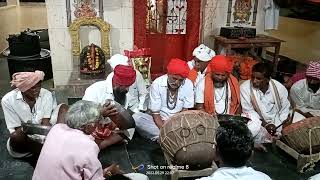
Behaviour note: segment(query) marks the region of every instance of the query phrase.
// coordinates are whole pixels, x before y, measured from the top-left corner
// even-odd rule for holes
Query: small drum
[[[203,169],[211,166],[213,161],[215,140],[216,130],[219,125],[218,120],[214,117],[202,111],[193,110],[191,111],[185,111],[172,116],[169,120],[168,119],[160,130],[160,135],[159,137],[160,145],[165,153],[169,156],[170,160],[176,165],[180,166],[184,166],[188,165],[190,169]]]
[[[311,139],[311,144],[312,152],[315,153],[319,152],[320,148],[320,117],[311,117],[292,124],[282,129],[282,141],[292,148],[298,152],[302,154],[310,154],[310,142],[309,142]],[[310,138],[309,136],[310,133]]]
[[[22,123],[22,130],[28,137],[34,141],[38,142],[39,143],[44,144],[45,139],[51,128],[50,126],[46,126],[38,124],[35,124],[28,122],[26,123]]]

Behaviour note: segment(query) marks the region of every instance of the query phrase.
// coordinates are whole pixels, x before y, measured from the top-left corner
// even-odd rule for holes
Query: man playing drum
[[[271,79],[272,69],[269,64],[265,63],[258,63],[253,66],[252,71],[252,75],[251,79],[244,82],[240,85],[241,101],[242,109],[243,113],[247,115],[251,120],[248,124],[249,129],[251,130],[254,136],[257,143],[261,143],[270,142],[271,138],[270,134],[273,135],[277,132],[281,132],[281,125],[289,121],[289,112],[290,104],[288,98],[288,93],[286,89],[282,84],[275,80]]]
[[[21,158],[31,154],[38,155],[42,149],[42,144],[35,141],[22,131],[22,123],[30,122],[34,124],[39,124],[47,126],[51,126],[57,122],[63,122],[63,115],[69,107],[65,104],[57,105],[51,92],[40,87],[45,74],[41,71],[37,71],[33,72],[20,72],[13,74],[11,85],[12,86],[17,88],[9,92],[2,98],[1,102],[7,127],[10,133],[10,137],[7,142],[7,148],[10,155],[16,158]]]
[[[246,163],[251,156],[253,152],[254,143],[252,135],[249,130],[243,122],[235,120],[236,121],[228,121],[224,123],[221,123],[217,130],[216,139],[215,160],[219,162],[219,168],[211,176],[198,179],[199,180],[272,180],[269,176],[261,172],[257,171],[250,167],[246,167]]]
[[[194,58],[190,62],[189,60],[188,65],[191,70],[189,74],[188,79],[190,79],[193,83],[195,88],[199,82],[204,78],[206,73],[208,69],[207,66],[213,57],[216,55],[214,51],[203,44],[201,44],[196,48],[194,49],[193,54]]]
[[[127,102],[127,96],[128,91],[133,84],[135,84],[136,78],[136,72],[132,66],[121,65],[117,65],[114,70],[112,78],[108,78],[103,81],[99,81],[93,84],[86,89],[85,94],[82,99],[83,100],[91,101],[103,105],[108,101],[113,100],[125,107],[130,108],[126,106]],[[107,126],[107,128],[98,130],[102,132],[95,131],[93,135],[98,140],[102,142],[99,145],[100,149],[103,149],[109,146],[122,141],[124,139],[119,134],[111,133],[116,127],[110,120]],[[134,130],[130,130],[133,135]]]
[[[320,61],[312,61],[309,65],[306,72],[306,78],[301,80],[297,82],[291,87],[290,94],[291,98],[295,105],[295,111],[298,112],[307,118],[315,116],[320,116]],[[294,121],[296,117],[295,115],[294,119]]]
[[[187,78],[190,70],[186,62],[182,60],[178,59],[171,59],[167,67],[167,74],[159,77],[152,83],[150,90],[150,99],[149,108],[151,111],[151,115],[144,113],[136,113],[132,116],[135,119],[137,131],[144,137],[151,140],[156,141],[159,137],[160,129],[163,125],[166,120],[177,113],[194,107],[194,96],[193,85],[191,81]]]
[[[238,81],[231,73],[233,68],[233,64],[226,56],[222,55],[216,55],[211,61],[208,66],[210,71],[198,84],[196,88],[196,98],[195,100],[197,109],[202,110],[210,114],[215,114],[213,115],[222,114],[229,114],[233,115],[240,112],[238,112],[240,104],[240,90]]]

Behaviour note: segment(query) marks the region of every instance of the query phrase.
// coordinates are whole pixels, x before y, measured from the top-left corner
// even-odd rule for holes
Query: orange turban
[[[233,64],[231,60],[225,56],[223,55],[218,55],[214,57],[213,57],[209,65],[210,68],[212,72],[226,72],[231,73],[233,69]]]
[[[112,79],[112,82],[119,85],[124,86],[130,86],[135,82],[136,78],[136,72],[133,68],[132,66],[121,65],[117,65],[114,70],[114,75]]]
[[[187,78],[190,70],[188,65],[187,62],[186,62],[182,60],[177,58],[172,58],[174,59],[171,59],[167,66],[167,73],[173,75],[179,75],[185,78]]]

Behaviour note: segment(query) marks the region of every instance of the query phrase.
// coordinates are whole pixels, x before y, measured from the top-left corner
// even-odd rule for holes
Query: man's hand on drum
[[[293,116],[292,118],[293,115],[294,114],[290,115],[292,114],[289,114],[287,119],[282,122],[282,128],[289,126],[291,123],[292,125]]]
[[[270,124],[265,125],[265,127],[269,134],[273,136],[276,134],[276,126],[274,124],[268,123]]]
[[[101,110],[101,114],[103,117],[107,117],[114,116],[118,114],[117,110],[114,105],[111,104],[111,102],[108,102],[104,104]]]

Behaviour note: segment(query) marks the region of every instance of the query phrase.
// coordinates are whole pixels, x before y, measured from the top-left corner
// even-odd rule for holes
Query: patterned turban
[[[194,56],[200,60],[200,61],[207,62],[209,61],[216,55],[214,51],[208,47],[203,44],[200,45],[196,48],[195,48],[193,52],[193,56]]]
[[[212,72],[224,72],[231,73],[233,69],[233,64],[231,60],[225,56],[223,55],[218,55],[214,57],[213,57],[209,65]]]
[[[129,61],[128,57],[120,54],[116,54],[112,56],[107,62],[109,63],[113,70],[114,69],[116,69],[114,68],[118,65],[124,65],[128,66],[129,65],[128,62]]]
[[[187,62],[186,62],[182,60],[177,58],[172,58],[174,59],[171,59],[167,66],[167,73],[170,75],[179,75],[185,78],[187,78],[190,70],[189,66],[188,66]]]
[[[17,88],[22,92],[24,92],[28,90],[37,84],[38,82],[43,80],[45,75],[44,72],[40,71],[36,70],[38,71],[32,72],[22,72],[14,73],[12,76],[11,87],[15,86]]]
[[[121,65],[117,65],[114,70],[114,75],[112,79],[112,82],[119,85],[128,87],[132,85],[135,82],[136,78],[136,72],[133,68],[132,66]]]
[[[311,61],[309,64],[309,65],[306,71],[306,76],[308,76],[316,78],[320,80],[320,61]]]

